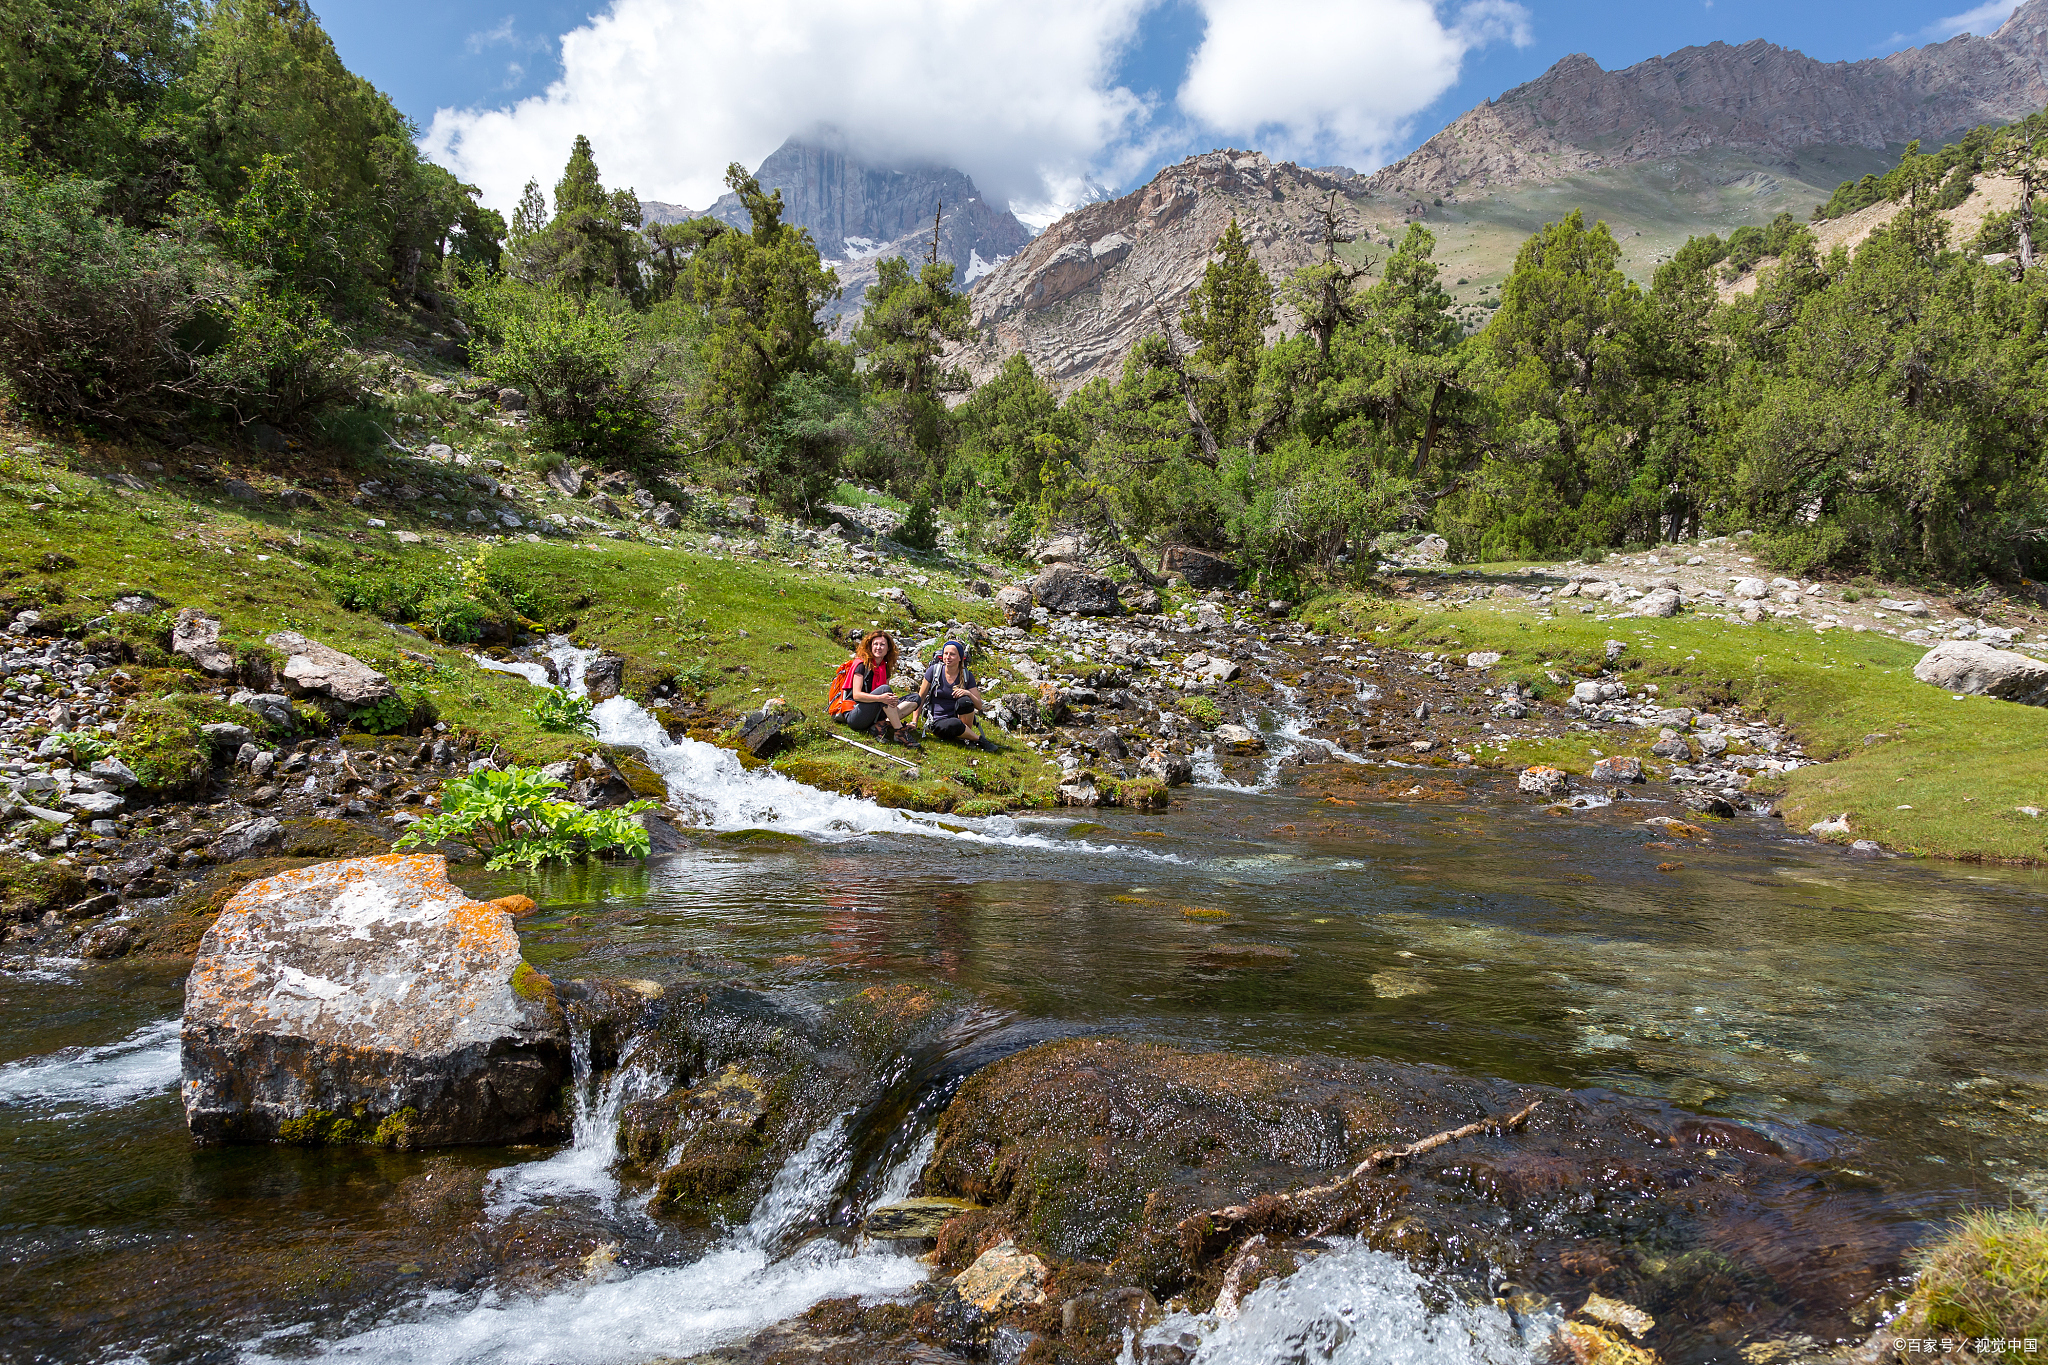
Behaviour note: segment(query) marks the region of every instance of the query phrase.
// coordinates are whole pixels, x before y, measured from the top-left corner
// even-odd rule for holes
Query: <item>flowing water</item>
[[[1641,824],[1643,802],[1555,815],[1484,777],[1463,786],[1382,766],[1275,767],[1247,789],[1182,789],[1171,812],[961,821],[905,814],[805,788],[704,745],[669,741],[645,711],[618,699],[596,708],[607,741],[640,744],[698,824],[689,849],[640,865],[589,866],[532,877],[463,873],[473,894],[531,893],[544,907],[521,931],[529,958],[558,977],[656,978],[712,954],[799,1008],[875,983],[939,983],[978,1003],[940,1052],[894,1080],[889,1101],[834,1117],[791,1157],[744,1223],[694,1228],[655,1218],[613,1171],[620,1108],[664,1083],[626,1053],[597,1071],[582,1044],[570,1146],[443,1153],[189,1147],[175,1092],[179,965],[13,960],[0,974],[0,1360],[650,1361],[730,1342],[830,1296],[902,1293],[926,1268],[849,1236],[863,1209],[908,1192],[951,1088],[973,1068],[1045,1037],[1103,1031],[1248,1053],[1381,1057],[1676,1106],[1763,1129],[1845,1195],[1840,1217],[1878,1223],[1903,1244],[1964,1206],[2048,1201],[2048,882],[2035,873],[1848,858],[1750,818],[1682,847]],[[1201,1362],[1528,1360],[1531,1338],[1502,1312],[1443,1292],[1385,1253],[1343,1245],[1290,1277],[1261,1284],[1229,1322],[1178,1316],[1155,1329],[1199,1348]],[[460,1237],[432,1232],[462,1199],[482,1213]]]

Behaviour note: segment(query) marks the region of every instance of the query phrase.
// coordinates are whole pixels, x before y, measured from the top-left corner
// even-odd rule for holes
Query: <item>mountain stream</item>
[[[639,746],[695,823],[686,850],[650,861],[521,874],[460,873],[473,895],[527,891],[544,908],[520,929],[529,959],[556,977],[657,980],[714,957],[799,1014],[872,984],[940,987],[975,1005],[932,1049],[890,1064],[791,1152],[745,1219],[689,1225],[649,1214],[647,1187],[616,1174],[621,1110],[667,1085],[626,1043],[600,1066],[579,1036],[574,1141],[565,1147],[440,1152],[189,1146],[176,1093],[181,964],[17,959],[0,962],[0,1238],[6,1270],[0,1360],[24,1361],[638,1362],[692,1357],[848,1294],[878,1300],[912,1290],[929,1268],[854,1234],[864,1211],[910,1191],[945,1103],[974,1069],[1049,1037],[1119,1034],[1234,1054],[1388,1059],[1721,1118],[1757,1129],[1805,1163],[1822,1217],[1839,1221],[1842,1244],[1883,1248],[1879,1279],[1902,1274],[1898,1253],[1962,1207],[2048,1202],[2048,880],[2033,872],[1850,858],[1749,817],[1675,851],[1626,802],[1555,815],[1489,774],[1418,783],[1407,799],[1336,802],[1313,792],[1313,768],[1276,765],[1253,785],[1180,789],[1172,810],[942,820],[816,791],[693,740],[670,740],[649,712],[617,698],[595,708],[604,741]],[[1544,1346],[1531,1324],[1365,1245],[1346,1244],[1250,1294],[1232,1319],[1176,1313],[1150,1332],[1201,1361],[1533,1361]],[[1727,1257],[1768,1265],[1773,1240],[1825,1232],[1779,1224],[1723,1245]],[[582,657],[562,646],[557,670],[577,686]]]

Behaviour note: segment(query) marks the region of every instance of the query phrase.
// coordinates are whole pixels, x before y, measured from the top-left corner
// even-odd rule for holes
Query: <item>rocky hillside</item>
[[[811,140],[789,139],[763,162],[755,174],[765,189],[782,191],[786,221],[810,229],[827,264],[836,269],[846,291],[830,312],[841,319],[858,313],[865,288],[875,279],[876,261],[893,255],[921,259],[929,250],[934,214],[943,204],[939,255],[957,266],[957,281],[972,282],[1023,247],[1032,235],[1006,208],[989,203],[968,175],[950,167],[885,167],[862,163],[827,135]],[[642,204],[650,222],[671,222],[707,214],[738,227],[748,227],[749,219],[736,194],[724,195],[705,211],[652,201]]]
[[[1369,178],[1375,191],[1423,200],[1480,194],[1528,182],[1710,151],[1743,151],[1795,166],[1811,148],[1849,147],[1883,151],[1916,138],[1938,141],[1982,123],[2011,121],[2048,104],[2048,0],[2030,0],[1989,38],[1970,35],[1872,60],[1826,63],[1763,41],[1691,47],[1610,73],[1585,54],[1566,57],[1538,78],[1466,113],[1408,157]]]
[[[1345,251],[1352,257],[1393,230],[1387,215],[1377,215],[1359,180],[1272,161],[1260,153],[1225,150],[1194,157],[1166,169],[1141,189],[1115,200],[1092,204],[1064,216],[975,287],[974,336],[952,357],[979,380],[995,372],[1009,355],[1022,350],[1041,373],[1065,389],[1117,371],[1127,350],[1167,318],[1177,320],[1217,241],[1233,217],[1238,219],[1260,264],[1274,281],[1320,257],[1324,236],[1322,215],[1334,192],[1341,234],[1361,239]]]

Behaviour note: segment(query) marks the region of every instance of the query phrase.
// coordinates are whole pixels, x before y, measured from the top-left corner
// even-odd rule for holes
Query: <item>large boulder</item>
[[[219,643],[222,622],[190,607],[180,609],[173,628],[171,647],[173,654],[188,660],[202,671],[214,676],[226,676],[233,673],[236,665],[233,653]]]
[[[1033,598],[1029,589],[1020,585],[1009,585],[995,592],[995,600],[1005,619],[1006,624],[1013,626],[1026,626],[1030,624],[1033,608]]]
[[[2048,664],[2013,651],[2002,650],[1980,641],[1947,641],[1933,647],[1914,667],[1915,678],[1950,692],[1982,695],[2034,705],[2048,705]]]
[[[387,677],[354,657],[289,630],[266,636],[266,643],[287,656],[282,678],[293,693],[348,708],[367,707],[397,694]]]
[[[1236,565],[1219,555],[1187,545],[1169,545],[1162,550],[1159,573],[1177,575],[1190,586],[1204,589],[1235,587],[1238,574]]]
[[[1038,603],[1052,611],[1094,616],[1118,615],[1121,609],[1117,583],[1067,563],[1056,563],[1046,567],[1031,583],[1031,593]]]
[[[560,1089],[571,1073],[566,1019],[549,981],[522,960],[512,910],[531,906],[522,898],[477,903],[448,882],[444,857],[389,855],[313,865],[252,883],[234,897],[206,933],[187,983],[182,1035],[182,1092],[190,1132],[199,1141],[375,1142],[402,1146],[543,1141],[561,1136]]]

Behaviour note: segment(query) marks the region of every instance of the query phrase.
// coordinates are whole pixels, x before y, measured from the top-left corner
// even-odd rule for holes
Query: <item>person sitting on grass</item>
[[[982,708],[981,683],[965,666],[966,647],[960,641],[948,641],[942,649],[939,660],[928,667],[919,687],[919,696],[926,714],[925,725],[928,733],[990,752],[998,752],[997,746],[982,733],[977,718]]]
[[[858,643],[853,661],[841,669],[829,707],[830,714],[856,731],[873,732],[884,741],[915,743],[904,722],[917,711],[917,698],[896,696],[889,676],[898,656],[894,639],[886,631],[872,630]]]

